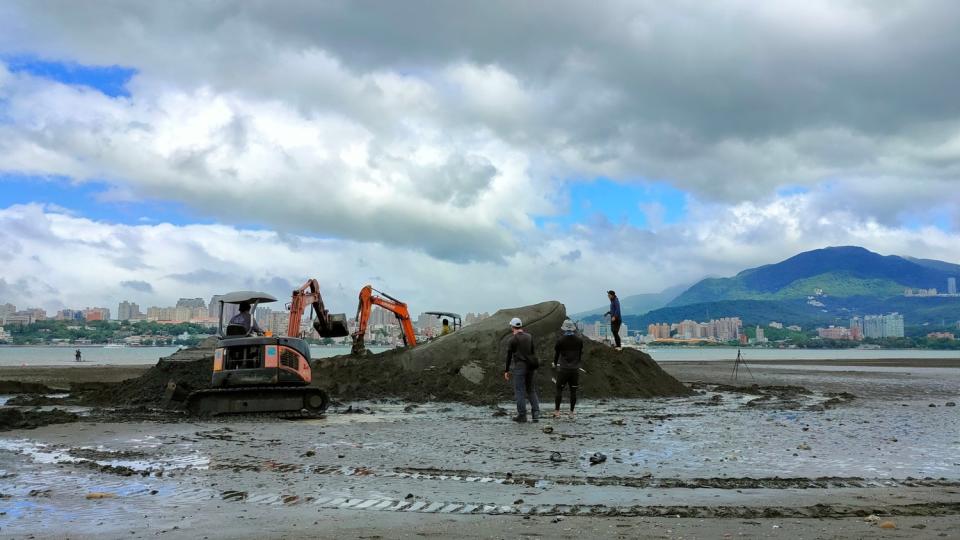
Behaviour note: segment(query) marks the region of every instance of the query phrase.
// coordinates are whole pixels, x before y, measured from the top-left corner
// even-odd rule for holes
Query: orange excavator
[[[317,280],[309,279],[303,286],[293,291],[289,308],[289,320],[286,336],[274,336],[259,329],[254,316],[258,304],[273,302],[276,298],[266,293],[253,291],[237,291],[220,296],[218,338],[214,354],[211,388],[194,391],[175,382],[168,383],[165,399],[167,407],[181,408],[195,414],[212,415],[241,413],[306,414],[320,414],[326,409],[329,400],[325,392],[310,385],[312,378],[310,350],[300,331],[303,312],[309,307],[312,311],[313,327],[321,337],[344,337],[349,335],[345,314],[331,314],[325,309]],[[239,305],[241,317],[232,317],[225,326],[225,305]]]
[[[416,345],[416,337],[412,322],[407,305],[403,302],[381,291],[375,290],[371,285],[367,285],[360,290],[357,317],[357,329],[353,336],[352,355],[362,355],[366,353],[364,339],[373,306],[378,306],[393,313],[399,322],[402,329],[402,335],[405,346],[412,347]]]

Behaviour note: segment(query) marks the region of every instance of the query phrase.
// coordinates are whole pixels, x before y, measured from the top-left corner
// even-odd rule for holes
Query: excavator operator
[[[257,323],[251,313],[251,305],[248,303],[239,303],[239,313],[230,319],[229,325],[243,326],[248,334],[252,331],[258,335],[263,335],[264,333]]]

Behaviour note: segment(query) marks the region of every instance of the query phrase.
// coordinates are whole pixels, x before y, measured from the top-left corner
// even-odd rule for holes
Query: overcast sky
[[[0,3],[0,300],[22,307],[111,307],[126,298],[145,307],[252,286],[284,295],[308,277],[318,277],[334,309],[351,312],[359,288],[368,282],[408,302],[413,310],[485,311],[557,298],[573,312],[602,305],[609,287],[626,296],[724,275],[827,245],[860,245],[879,252],[960,261],[960,5],[954,1],[630,1],[618,2],[363,2],[11,1]]]

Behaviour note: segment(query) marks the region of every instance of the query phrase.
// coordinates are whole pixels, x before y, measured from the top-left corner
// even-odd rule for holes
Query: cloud
[[[137,68],[127,97],[111,98],[88,89],[71,89],[0,70],[7,113],[15,122],[3,131],[3,169],[113,179],[121,195],[181,200],[223,221],[408,246],[448,260],[500,260],[523,247],[515,238],[531,227],[531,217],[558,212],[552,192],[562,179],[605,176],[634,181],[664,180],[706,201],[760,201],[786,186],[866,182],[876,197],[848,202],[861,216],[899,219],[876,200],[896,198],[905,181],[928,193],[960,174],[960,105],[950,89],[960,86],[960,34],[952,31],[960,6],[948,1],[913,3],[894,10],[869,2],[790,1],[750,8],[732,0],[704,5],[694,2],[560,2],[545,6],[490,1],[464,17],[460,6],[417,2],[360,9],[349,3],[290,2],[281,9],[266,3],[107,3],[51,9],[43,2],[8,2],[0,19],[0,51],[25,52],[97,65],[123,65]]]
[[[168,278],[192,284],[213,284],[224,280],[229,277],[228,274],[221,272],[203,268],[197,270],[193,270],[189,272],[169,274]]]
[[[958,260],[955,238],[960,222],[960,104],[953,89],[960,87],[960,4],[943,0],[887,6],[861,1],[789,1],[749,6],[737,0],[710,2],[610,2],[487,3],[470,6],[417,1],[394,4],[287,2],[282,9],[266,2],[100,2],[81,5],[18,1],[0,4],[0,55],[22,54],[89,65],[130,67],[136,71],[121,96],[0,67],[0,173],[36,174],[58,181],[108,183],[99,203],[107,206],[129,200],[181,202],[213,225],[153,224],[131,227],[89,220],[56,208],[27,205],[1,210],[0,251],[9,284],[28,277],[48,283],[73,280],[54,269],[68,259],[80,282],[113,298],[121,281],[147,280],[155,289],[144,297],[160,304],[170,297],[206,295],[211,287],[273,287],[278,295],[312,274],[350,304],[363,276],[382,275],[395,293],[430,308],[487,309],[556,297],[583,308],[594,307],[592,284],[600,291],[651,292],[708,274],[725,275],[828,244],[859,244],[878,251]],[[598,179],[671,185],[687,197],[679,217],[656,201],[634,208],[645,217],[645,229],[609,222],[597,200],[586,222],[539,228],[538,221],[566,213],[571,184]],[[83,292],[69,291],[64,301],[88,301]]]
[[[749,267],[776,262],[802,251],[833,245],[857,244],[882,253],[960,261],[960,234],[929,227],[912,230],[892,228],[837,210],[821,216],[810,209],[818,200],[805,193],[759,203],[746,202],[733,206],[691,202],[692,220],[668,224],[655,231],[619,224],[598,222],[555,235],[545,234],[527,249],[499,263],[480,261],[456,263],[397,246],[382,246],[376,250],[361,242],[301,236],[296,246],[280,241],[277,233],[216,225],[118,225],[52,212],[37,204],[0,209],[0,244],[26,223],[47,233],[34,235],[30,252],[15,253],[5,264],[5,277],[0,286],[0,302],[55,308],[114,304],[125,299],[144,305],[171,305],[180,297],[206,297],[231,290],[259,289],[283,299],[308,277],[318,279],[330,310],[350,313],[355,309],[357,292],[375,275],[377,287],[409,304],[412,310],[488,311],[552,299],[561,300],[572,312],[602,305],[605,291],[612,288],[624,295],[658,291],[675,284],[695,282],[707,274],[727,276]],[[151,246],[144,255],[143,268],[122,268],[104,256],[120,238]],[[198,245],[210,251],[205,257],[197,256]]]
[[[140,280],[125,280],[120,282],[120,285],[134,291],[145,293],[152,293],[154,290],[151,284],[148,282]]]

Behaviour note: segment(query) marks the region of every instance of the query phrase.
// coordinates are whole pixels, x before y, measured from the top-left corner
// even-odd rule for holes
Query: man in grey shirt
[[[239,306],[239,313],[230,319],[229,325],[242,326],[245,330],[248,335],[251,331],[258,335],[263,335],[263,331],[259,326],[251,313],[251,305],[248,303],[241,303]]]
[[[513,420],[519,423],[527,423],[526,402],[529,398],[531,406],[532,422],[538,422],[540,413],[538,397],[534,380],[535,371],[539,365],[534,348],[533,337],[523,330],[522,323],[519,318],[513,318],[510,323],[513,334],[509,341],[504,376],[505,381],[509,381],[512,373],[514,380],[514,388],[518,414]]]

